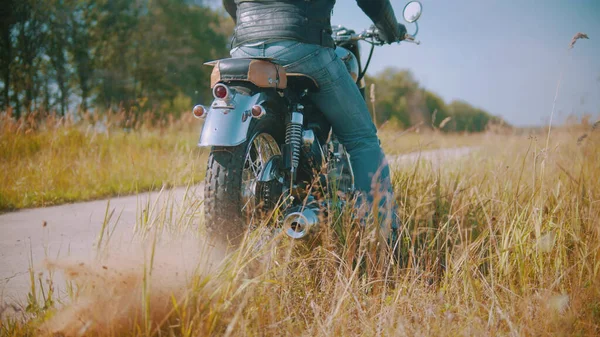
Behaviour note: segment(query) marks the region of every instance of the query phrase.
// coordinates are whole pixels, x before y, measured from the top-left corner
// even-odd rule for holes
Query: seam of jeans
[[[301,42],[297,42],[293,44],[284,48],[281,50],[270,55],[270,57],[277,59],[277,58],[285,53],[288,53],[292,51],[299,46],[300,46]]]
[[[329,77],[329,78],[332,82],[336,82],[337,81],[343,76],[347,74],[348,72],[343,62],[336,57],[334,57],[332,61],[327,64],[326,67]],[[337,72],[337,77],[334,78],[332,73],[329,69],[333,66],[338,67]]]
[[[318,82],[321,88],[323,93],[327,91],[322,88],[329,86],[334,86],[336,81],[344,75],[342,73],[334,79],[331,73],[330,68],[333,63],[337,61],[337,59],[334,59],[326,64],[320,69],[312,73],[311,76],[315,78]],[[332,90],[336,90],[333,87]],[[345,68],[342,70],[345,71]]]
[[[249,53],[242,49],[242,47],[236,47],[230,52],[233,53],[237,53],[237,52],[241,53],[243,57],[255,57],[255,56]]]
[[[286,69],[287,70],[288,68],[292,68],[306,62],[306,61],[311,59],[317,56],[323,50],[319,49],[314,50],[316,51],[311,52],[308,54],[295,61],[284,66]]]

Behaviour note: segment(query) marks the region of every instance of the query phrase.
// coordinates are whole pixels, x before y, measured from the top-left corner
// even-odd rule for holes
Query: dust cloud
[[[215,272],[227,254],[223,244],[209,243],[199,238],[193,239],[178,237],[164,240],[161,236],[160,243],[151,238],[133,244],[127,248],[107,247],[97,259],[89,261],[74,259],[49,260],[44,263],[48,270],[64,274],[65,278],[71,285],[71,300],[65,305],[57,309],[54,315],[40,327],[40,334],[55,336],[120,335],[139,329],[151,332],[163,325],[172,313],[175,303],[179,303],[191,295],[200,296],[211,287],[211,273]]]

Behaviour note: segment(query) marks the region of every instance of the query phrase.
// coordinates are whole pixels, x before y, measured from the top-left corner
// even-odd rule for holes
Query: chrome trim
[[[259,104],[252,106],[252,108],[251,109],[255,107],[256,106],[260,107],[261,111],[261,112],[258,116],[254,116],[251,111],[251,116],[256,119],[260,119],[266,115],[266,111],[264,107],[260,104]]]
[[[306,150],[310,150],[316,138],[314,133],[312,129],[307,129],[309,130],[304,130],[302,134],[303,145],[305,149]]]
[[[268,182],[273,180],[277,180],[280,178],[279,171],[282,159],[280,152],[281,151],[277,151],[280,153],[273,155],[265,165],[258,179],[259,182]]]
[[[344,151],[345,155],[346,155],[348,168],[351,176],[351,190],[354,191],[355,191],[356,187],[355,186],[355,178],[352,166],[350,155],[344,148]]]
[[[209,111],[205,106],[198,104],[197,106],[196,104],[192,110],[192,115],[197,119],[206,119],[207,116]],[[196,113],[195,115],[194,111],[197,107],[201,107],[204,111],[203,115],[201,116],[196,116]]]
[[[404,20],[409,23],[411,23],[415,22],[419,19],[422,14],[423,8],[422,3],[418,1],[409,1],[404,7],[402,12],[403,14]],[[415,7],[415,5],[418,6],[417,12],[412,16],[408,17],[407,11],[409,8],[409,6]]]
[[[227,103],[228,103],[233,100],[236,94],[235,90],[222,83],[218,83],[213,87],[212,92],[214,99],[215,97],[215,102],[217,101],[221,101]],[[222,98],[217,97],[216,94],[216,88],[218,87],[221,86],[225,88],[227,93],[226,97]],[[214,107],[215,103],[213,103]]]
[[[286,215],[283,221],[283,229],[286,235],[294,239],[301,239],[307,237],[317,226],[318,228],[319,220],[318,209],[307,206],[303,208]]]
[[[303,114],[299,112],[293,112],[291,118],[291,123],[298,124],[302,124],[303,122]]]
[[[271,173],[275,174],[276,169],[273,165],[274,158],[278,157],[281,158],[281,152],[277,143],[271,135],[267,133],[261,133],[255,135],[249,143],[246,153],[242,175],[241,191],[242,211],[245,212],[251,222],[257,207],[256,196],[256,188],[257,182],[261,181],[265,178],[270,178],[265,172],[267,169]]]
[[[211,108],[216,109],[235,109],[236,107],[235,105],[220,99],[214,99],[216,100],[212,102]]]

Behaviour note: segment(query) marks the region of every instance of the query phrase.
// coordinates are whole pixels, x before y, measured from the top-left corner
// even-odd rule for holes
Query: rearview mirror
[[[411,23],[412,23],[418,20],[421,15],[422,11],[422,6],[420,2],[416,1],[411,1],[405,6],[403,12],[403,16],[406,22]]]

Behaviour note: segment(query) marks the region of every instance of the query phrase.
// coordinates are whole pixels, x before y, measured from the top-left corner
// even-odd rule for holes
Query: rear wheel
[[[248,140],[242,144],[234,147],[213,147],[210,153],[205,183],[205,204],[206,226],[211,236],[237,243],[247,229],[249,225],[260,220],[260,213],[255,192],[259,176],[266,164],[275,156],[282,155],[279,146],[283,138],[283,127],[276,119],[266,117],[262,119],[253,120],[248,133]]]

